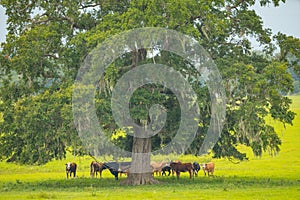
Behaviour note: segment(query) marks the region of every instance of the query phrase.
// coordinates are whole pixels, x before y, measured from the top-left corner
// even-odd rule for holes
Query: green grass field
[[[119,185],[120,181],[115,181],[110,173],[106,170],[102,179],[93,179],[89,177],[89,165],[92,160],[90,157],[77,157],[69,156],[67,160],[55,161],[49,163],[43,166],[21,166],[4,162],[0,162],[0,199],[91,199],[167,199],[225,199],[300,199],[300,96],[292,96],[293,104],[292,108],[297,114],[296,118],[293,126],[289,126],[285,129],[271,120],[268,123],[274,124],[282,140],[281,152],[276,157],[270,157],[267,152],[260,158],[255,158],[248,147],[240,147],[243,151],[248,152],[250,160],[235,164],[225,159],[212,160],[216,163],[215,173],[215,177],[204,177],[202,170],[197,178],[190,180],[187,173],[182,174],[183,176],[178,180],[174,177],[156,177],[161,183],[157,185],[133,186],[127,186]],[[78,177],[67,180],[65,176],[65,163],[69,161],[75,161],[78,165]],[[211,160],[208,156],[204,157],[185,156],[178,159],[185,161],[194,162],[192,161],[206,162]]]

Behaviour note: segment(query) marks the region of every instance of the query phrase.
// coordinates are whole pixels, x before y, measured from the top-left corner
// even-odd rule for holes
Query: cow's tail
[[[93,179],[95,171],[94,163],[93,161],[90,165],[90,175]]]

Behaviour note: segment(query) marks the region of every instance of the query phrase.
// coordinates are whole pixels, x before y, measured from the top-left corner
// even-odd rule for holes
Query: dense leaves
[[[71,97],[74,79],[82,62],[90,50],[109,37],[126,30],[141,27],[163,27],[173,29],[194,37],[210,54],[221,72],[227,95],[227,105],[225,125],[220,139],[213,149],[214,157],[223,157],[245,159],[246,155],[238,151],[237,144],[243,144],[251,147],[256,156],[260,156],[264,150],[274,155],[279,151],[281,142],[273,127],[266,124],[265,118],[269,116],[285,124],[292,124],[295,114],[288,109],[291,103],[290,98],[282,96],[293,91],[293,80],[289,70],[299,75],[300,43],[299,39],[279,33],[273,36],[270,29],[264,29],[262,20],[251,8],[255,0],[211,0],[205,1],[183,0],[151,0],[147,1],[133,0],[109,0],[101,1],[95,0],[37,1],[1,0],[0,4],[5,7],[8,18],[8,35],[0,53],[0,88],[1,92],[0,103],[0,158],[21,163],[44,163],[50,160],[63,158],[68,148],[78,155],[83,151],[73,124]],[[197,154],[209,126],[210,118],[210,98],[208,89],[202,77],[184,60],[168,52],[162,52],[151,58],[145,57],[151,49],[145,49],[124,55],[110,65],[103,77],[99,78],[98,87],[95,97],[95,103],[99,120],[107,135],[120,147],[130,150],[132,146],[132,137],[122,133],[123,128],[116,125],[111,114],[110,101],[112,91],[118,79],[125,73],[139,64],[148,63],[158,63],[170,66],[180,72],[190,83],[198,96],[198,103],[201,113],[197,134],[187,153]],[[158,149],[169,143],[176,133],[180,119],[180,107],[173,93],[169,90],[158,85],[146,85],[135,92],[130,101],[130,111],[133,119],[141,126],[149,123],[148,109],[155,103],[165,106],[168,115],[166,126],[152,140],[152,149]],[[250,37],[258,41],[264,51],[258,53],[252,49]],[[272,3],[276,6],[285,0],[260,0],[261,7]],[[138,63],[134,61],[141,56]],[[96,152],[88,152],[96,155]]]

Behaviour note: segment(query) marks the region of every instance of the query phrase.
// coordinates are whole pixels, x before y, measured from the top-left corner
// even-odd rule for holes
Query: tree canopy
[[[175,30],[195,38],[209,53],[220,71],[227,98],[225,123],[220,139],[213,148],[213,156],[245,160],[248,156],[237,149],[237,145],[242,144],[251,147],[255,155],[260,156],[264,150],[275,155],[280,149],[281,141],[274,128],[265,121],[267,116],[284,124],[292,124],[295,114],[290,109],[291,100],[284,95],[293,91],[293,79],[288,70],[292,70],[298,77],[300,73],[300,39],[280,33],[272,33],[270,29],[263,27],[263,21],[251,7],[255,4],[255,0],[209,0],[205,1],[185,0],[89,0],[39,1],[0,0],[0,4],[6,9],[8,28],[6,40],[2,45],[0,61],[0,157],[14,162],[32,164],[42,164],[54,159],[62,159],[70,149],[74,154],[88,153],[95,154],[97,152],[86,152],[83,148],[73,123],[72,104],[72,91],[77,72],[88,53],[107,38],[127,30],[144,27],[161,27]],[[197,95],[197,100],[201,113],[198,130],[195,139],[186,153],[197,154],[209,127],[211,111],[211,101],[207,85],[201,81],[201,76],[189,67],[189,63],[176,55],[163,51],[151,58],[146,57],[148,50],[143,49],[138,52],[132,52],[124,55],[112,63],[107,69],[104,76],[99,79],[95,100],[99,120],[108,137],[120,147],[131,151],[133,138],[116,125],[112,115],[110,101],[113,89],[120,77],[139,64],[154,62],[171,66],[187,78]],[[130,110],[132,118],[139,124],[149,123],[148,109],[154,104],[162,104],[167,110],[168,116],[166,124],[159,134],[151,138],[152,142],[152,149],[159,149],[172,140],[180,122],[180,107],[173,93],[162,86],[150,84],[136,90],[130,101]],[[272,3],[277,6],[286,0],[260,0],[261,7]],[[262,50],[256,51],[251,43],[254,39],[259,43]],[[138,58],[139,63],[133,62]],[[101,153],[101,147],[97,150]]]

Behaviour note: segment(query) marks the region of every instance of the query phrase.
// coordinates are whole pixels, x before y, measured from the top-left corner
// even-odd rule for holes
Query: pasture
[[[200,163],[211,161],[215,162],[215,177],[204,177],[203,170],[200,171],[198,177],[189,180],[188,173],[183,173],[179,181],[174,177],[165,177],[155,176],[161,183],[157,185],[131,186],[127,186],[119,185],[120,181],[115,181],[113,176],[106,169],[103,173],[103,179],[96,178],[92,179],[89,174],[89,165],[92,160],[90,157],[73,157],[70,154],[66,160],[54,161],[42,166],[21,166],[0,161],[0,199],[108,199],[183,199],[289,199],[300,199],[300,96],[292,96],[293,104],[292,108],[297,114],[293,127],[288,125],[285,129],[269,119],[268,123],[275,124],[282,140],[281,152],[274,158],[266,153],[260,158],[255,158],[249,148],[241,146],[242,150],[249,153],[249,161],[245,161],[235,164],[225,159],[211,159],[209,155],[204,157],[184,156],[177,159],[186,162],[191,162],[196,161]],[[78,165],[77,174],[77,178],[66,179],[65,168],[65,163],[69,161],[75,161]],[[163,157],[156,157],[155,160],[160,161]]]

